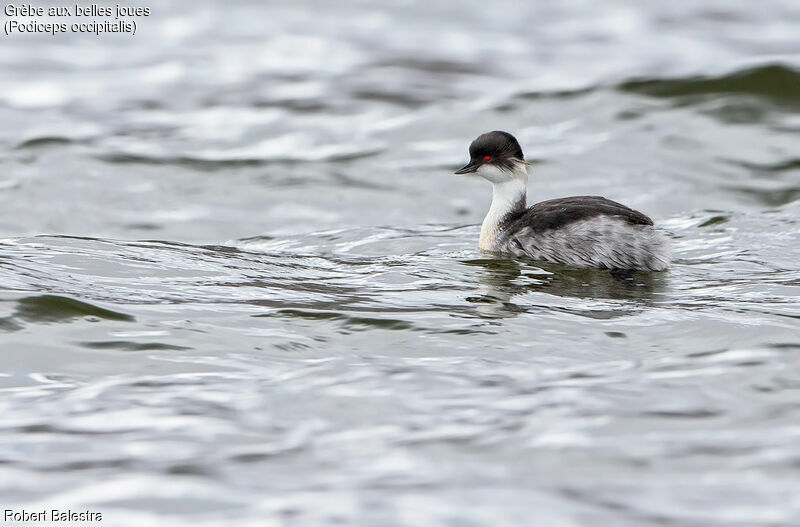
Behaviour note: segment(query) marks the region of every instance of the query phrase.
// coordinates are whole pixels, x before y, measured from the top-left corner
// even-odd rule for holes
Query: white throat
[[[490,208],[482,224],[479,242],[479,249],[489,251],[493,250],[496,239],[500,231],[500,223],[506,215],[521,205],[525,206],[527,175],[523,167],[514,171],[513,177],[504,181],[492,182],[493,188],[493,196]]]

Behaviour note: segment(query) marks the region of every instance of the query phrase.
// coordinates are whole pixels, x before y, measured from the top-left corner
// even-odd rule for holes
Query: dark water
[[[100,510],[106,525],[304,525],[790,526],[800,519],[800,270],[800,5],[789,0],[752,3],[702,2],[473,2],[330,3],[310,0],[279,5],[256,2],[173,2],[156,5],[135,36],[0,37],[0,416],[0,508]],[[605,274],[488,257],[477,250],[477,226],[489,203],[488,184],[452,177],[474,135],[498,127],[516,134],[533,164],[530,201],[572,194],[601,194],[647,212],[674,237],[676,262],[672,270],[625,284]]]

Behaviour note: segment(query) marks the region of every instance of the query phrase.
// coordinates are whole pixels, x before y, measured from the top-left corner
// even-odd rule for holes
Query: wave
[[[618,85],[620,91],[636,93],[654,97],[667,98],[691,99],[699,97],[724,95],[726,94],[751,96],[780,105],[800,106],[800,70],[784,64],[766,64],[744,69],[739,69],[722,75],[714,76],[699,75],[669,79],[657,78],[641,78],[628,81]]]

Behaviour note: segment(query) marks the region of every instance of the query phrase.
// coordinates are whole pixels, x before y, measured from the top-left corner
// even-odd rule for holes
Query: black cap
[[[478,136],[469,146],[470,162],[454,173],[459,174],[463,174],[476,171],[481,165],[487,163],[494,164],[502,168],[510,169],[513,165],[512,159],[524,161],[524,156],[521,148],[518,142],[513,135],[503,131],[492,131]]]

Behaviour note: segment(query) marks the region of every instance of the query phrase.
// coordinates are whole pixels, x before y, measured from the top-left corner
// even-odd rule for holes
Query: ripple
[[[337,313],[285,309],[276,311],[277,316],[296,317],[311,320],[333,320],[340,321],[343,327],[354,329],[367,329],[371,328],[395,330],[405,330],[412,329],[414,325],[402,320],[395,320],[383,318],[373,318],[348,316]],[[260,317],[273,315],[255,315]]]
[[[155,342],[135,342],[118,340],[120,341],[81,342],[80,345],[92,349],[114,349],[122,351],[150,351],[173,350],[187,350],[192,348],[187,347]]]
[[[30,138],[18,144],[16,148],[20,150],[46,148],[61,147],[74,144],[78,141],[71,138],[56,136],[42,136],[40,137]]]

